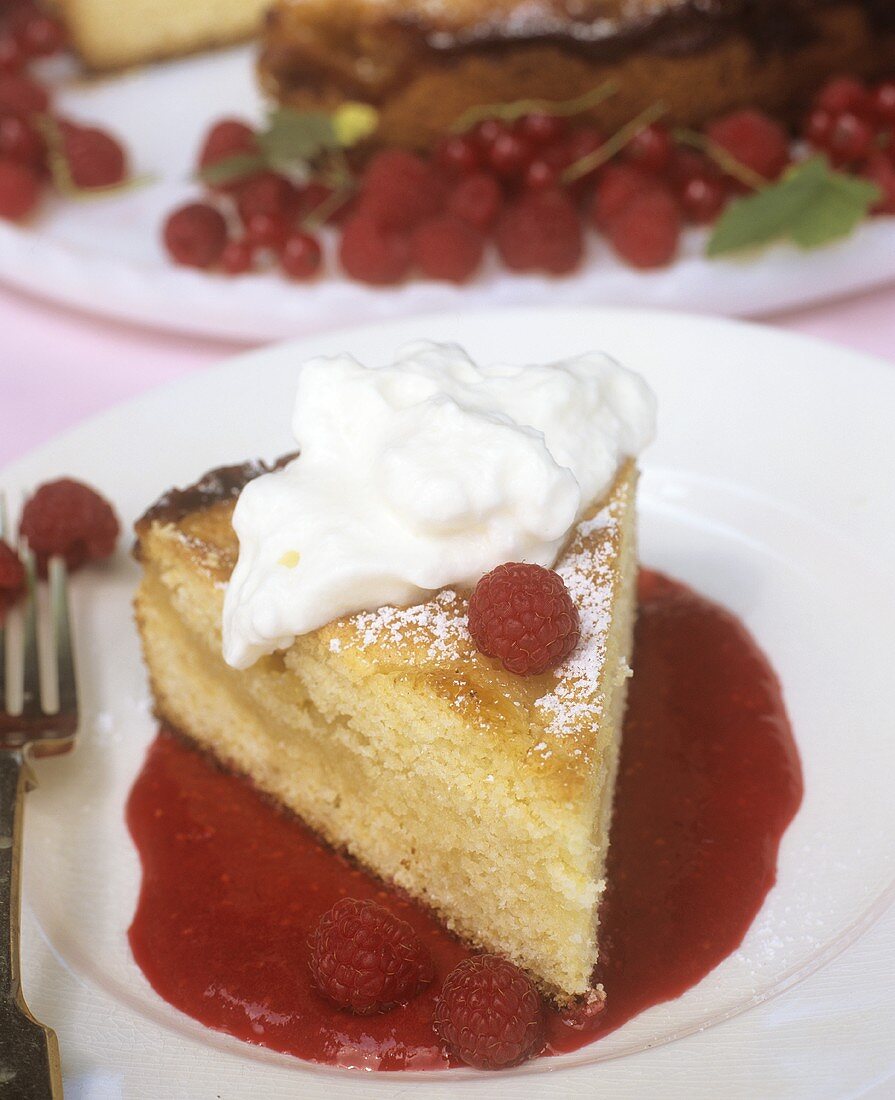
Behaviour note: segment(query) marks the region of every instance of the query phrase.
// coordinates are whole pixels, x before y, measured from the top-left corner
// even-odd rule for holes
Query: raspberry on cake
[[[320,836],[431,907],[462,938],[508,959],[559,1001],[589,994],[597,955],[597,924],[631,651],[636,582],[635,458],[653,435],[654,400],[641,379],[601,355],[591,354],[545,366],[477,366],[457,347],[417,343],[389,366],[368,369],[346,356],[309,361],[300,368],[293,428],[301,453],[272,472],[258,466],[226,470],[162,499],[137,526],[144,575],[135,607],[159,717],[304,819]],[[548,666],[522,677],[479,651],[467,625],[471,590],[497,565],[521,560],[561,577],[529,595],[550,634]]]

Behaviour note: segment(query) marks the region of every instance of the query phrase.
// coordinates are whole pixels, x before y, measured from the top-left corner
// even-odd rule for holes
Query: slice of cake
[[[575,504],[564,535],[538,516],[523,521],[560,545],[553,558],[580,615],[580,642],[560,666],[538,675],[517,676],[478,651],[467,628],[468,582],[433,587],[426,597],[401,608],[371,596],[370,578],[395,590],[387,562],[403,544],[376,531],[377,542],[350,571],[345,564],[340,528],[328,532],[302,492],[320,490],[326,508],[352,496],[348,489],[322,484],[322,469],[353,469],[355,455],[321,457],[323,432],[296,431],[303,453],[272,474],[260,465],[217,471],[187,490],[168,493],[138,523],[138,555],[144,571],[135,609],[159,718],[297,814],[332,844],[436,910],[445,924],[472,943],[509,957],[559,1000],[589,993],[597,957],[597,906],[602,892],[627,679],[629,677],[637,563],[635,545],[636,468],[621,452],[610,464],[605,446],[610,422],[625,405],[636,404],[635,418],[618,436],[632,454],[648,439],[652,420],[651,400],[640,381],[602,358],[579,367],[590,389],[564,388],[562,365],[541,371],[527,392],[547,410],[541,432],[513,426],[508,414],[461,409],[458,394],[478,400],[478,381],[468,377],[448,397],[435,385],[437,349],[420,345],[411,353],[416,364],[428,356],[429,374],[386,377],[359,414],[377,453],[390,470],[400,453],[399,480],[388,491],[426,494],[410,455],[433,443],[432,460],[464,463],[436,430],[441,418],[470,417],[498,449],[472,472],[477,486],[511,454],[513,466],[503,492],[545,491],[558,500],[569,485],[569,469],[555,464],[556,482],[539,480],[512,445],[539,454],[560,424],[574,432],[568,455],[591,456],[576,463],[581,486],[609,479],[597,498]],[[457,535],[460,511],[446,481],[413,512],[452,532],[438,536],[438,552],[455,572],[460,548],[475,554],[489,537],[501,537],[509,525],[505,499],[493,497],[499,510],[499,536],[483,525],[483,496],[477,497],[474,538]],[[361,367],[317,362],[317,388],[300,386],[296,425],[306,416],[319,425],[338,402],[327,402],[325,389]],[[346,545],[364,548],[358,513],[366,531],[383,519],[381,502],[372,520],[352,506],[345,527]],[[504,390],[506,406],[525,407],[525,378],[508,371],[490,381]],[[335,427],[350,452],[353,436],[350,411],[364,405],[356,392]],[[421,425],[410,441],[393,429],[384,443],[376,425]],[[292,500],[302,500],[294,530],[283,515]],[[314,546],[321,545],[327,573],[316,569]],[[375,608],[330,616],[333,606]],[[261,507],[267,532],[254,525],[253,508]],[[356,475],[369,496],[369,469]],[[529,542],[529,561],[544,553]]]
[[[283,102],[300,107],[333,107],[346,100],[368,102],[380,110],[379,141],[388,144],[427,148],[471,107],[539,98],[561,102],[586,93],[609,80],[618,88],[593,114],[611,132],[648,106],[663,102],[675,122],[694,125],[737,107],[754,106],[785,114],[801,109],[812,92],[832,73],[878,76],[895,66],[895,7],[890,0],[749,0],[711,0],[491,0],[278,0],[268,18],[260,71],[267,90]]]
[[[58,9],[66,20],[73,43],[85,62],[93,69],[118,68],[228,44],[251,37],[260,31],[264,13],[270,5],[270,0],[207,0],[201,3],[177,3],[172,0],[79,0],[57,0]]]

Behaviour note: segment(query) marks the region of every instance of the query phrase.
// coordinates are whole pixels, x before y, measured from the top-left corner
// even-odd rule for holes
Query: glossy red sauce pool
[[[321,1063],[382,1069],[441,1068],[450,1064],[431,1030],[433,1004],[441,980],[468,952],[426,912],[325,847],[295,820],[273,809],[244,781],[223,773],[201,755],[163,731],[151,748],[128,803],[128,822],[143,863],[143,887],[130,935],[133,955],[160,996],[200,1022],[248,1041]],[[644,570],[640,585],[641,605],[608,871],[609,886],[601,914],[602,955],[598,975],[608,994],[605,1008],[588,1030],[576,1030],[556,1011],[549,1012],[547,1053],[570,1051],[600,1038],[649,1006],[676,997],[696,983],[737,947],[774,882],[779,840],[802,800],[801,770],[776,675],[737,618],[678,583]],[[410,921],[429,946],[436,964],[436,982],[411,1004],[380,1016],[357,1018],[329,1006],[309,985],[306,941],[318,917],[342,896],[376,897]]]

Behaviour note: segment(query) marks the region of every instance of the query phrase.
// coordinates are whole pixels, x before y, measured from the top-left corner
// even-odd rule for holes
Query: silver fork
[[[22,992],[20,964],[21,858],[24,794],[35,785],[29,758],[65,752],[72,747],[78,727],[77,695],[69,614],[65,563],[57,557],[49,565],[51,618],[58,704],[50,713],[43,706],[37,627],[37,588],[33,555],[25,548],[21,554],[28,578],[20,666],[23,671],[21,687],[21,708],[11,713],[11,683],[7,682],[7,642],[5,629],[0,623],[0,1097],[17,1100],[61,1100],[63,1093],[58,1043],[53,1030],[37,1021],[28,1008]],[[4,501],[0,494],[0,537],[7,537],[8,525]]]

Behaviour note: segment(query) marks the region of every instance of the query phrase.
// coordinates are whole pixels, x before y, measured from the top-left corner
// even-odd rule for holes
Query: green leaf
[[[220,185],[236,181],[252,175],[264,169],[267,163],[264,157],[259,154],[240,154],[224,158],[200,170],[198,175],[201,180],[212,185]]]
[[[269,166],[275,170],[293,168],[296,163],[312,161],[325,152],[340,148],[340,144],[331,115],[322,111],[300,111],[290,108],[282,108],[270,113],[267,129],[257,137],[262,151]]]
[[[848,235],[867,216],[870,209],[880,198],[879,188],[873,183],[834,171],[823,158],[815,157],[793,167],[779,182],[732,203],[717,224],[707,245],[707,255],[715,257],[788,239],[804,249],[817,248]]]

